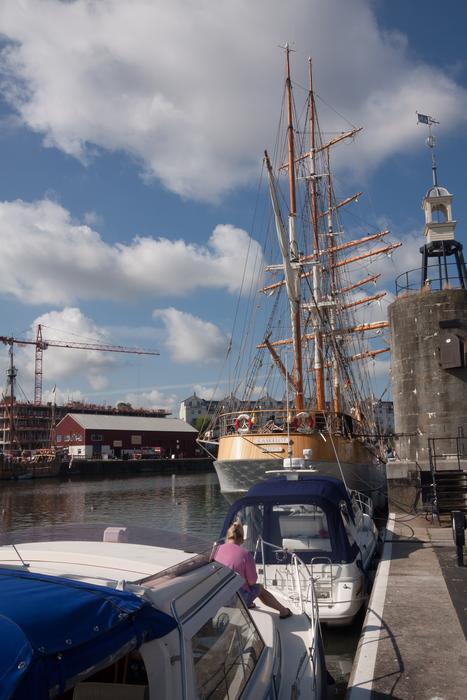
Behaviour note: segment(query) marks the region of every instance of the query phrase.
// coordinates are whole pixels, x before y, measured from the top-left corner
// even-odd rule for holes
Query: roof
[[[428,189],[426,194],[426,198],[443,197],[448,196],[448,197],[452,196],[450,192],[444,187],[440,186],[432,186],[432,187]]]
[[[1,696],[17,700],[34,697],[38,700],[48,700],[50,688],[58,688],[62,692],[67,681],[76,677],[93,665],[102,665],[146,641],[164,636],[177,627],[174,619],[131,592],[116,590],[59,577],[32,573],[28,571],[0,568],[0,662]]]
[[[351,545],[345,530],[342,518],[340,504],[345,501],[349,518],[354,519],[350,498],[344,483],[336,478],[314,474],[302,475],[297,480],[288,480],[284,475],[254,484],[249,490],[246,495],[235,502],[230,508],[223,525],[221,538],[225,537],[229,526],[238,519],[240,511],[260,505],[262,510],[260,533],[264,541],[281,545],[275,541],[276,519],[275,506],[284,507],[288,505],[314,505],[320,507],[325,513],[332,548],[332,552],[325,551],[321,554],[335,563],[347,563],[353,561],[358,551],[356,544]],[[300,550],[300,556],[305,563],[310,563],[317,554],[315,549]],[[266,548],[264,555],[264,563],[272,564],[275,560],[273,548]]]
[[[105,430],[121,430],[161,432],[176,432],[197,433],[198,431],[194,427],[182,420],[175,418],[165,418],[121,415],[86,414],[78,413],[68,413],[63,419],[70,417],[84,429]]]
[[[245,496],[251,499],[255,499],[262,500],[266,498],[272,498],[277,503],[288,500],[292,497],[297,498],[302,502],[319,498],[326,500],[332,503],[337,504],[341,501],[349,502],[349,495],[344,483],[340,480],[333,477],[314,474],[308,475],[304,474],[297,480],[290,480],[284,475],[258,482],[251,487]]]

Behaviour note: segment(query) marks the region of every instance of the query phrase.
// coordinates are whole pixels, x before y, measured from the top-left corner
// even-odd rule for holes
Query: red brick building
[[[58,447],[66,447],[72,457],[93,458],[120,457],[149,454],[165,457],[173,455],[178,458],[197,456],[196,440],[198,433],[195,428],[179,419],[151,417],[68,413],[57,425],[55,431],[55,442]]]

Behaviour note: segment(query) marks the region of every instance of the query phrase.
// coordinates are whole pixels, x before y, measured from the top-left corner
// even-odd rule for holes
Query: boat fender
[[[305,412],[299,412],[294,419],[294,426],[298,431],[302,430],[312,430],[314,427],[314,419],[312,415]]]
[[[249,432],[252,428],[253,422],[248,414],[240,414],[235,421],[235,431],[241,434]]]

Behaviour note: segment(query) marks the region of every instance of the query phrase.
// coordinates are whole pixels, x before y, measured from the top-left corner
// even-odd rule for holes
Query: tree
[[[201,433],[204,432],[207,428],[209,424],[211,419],[207,416],[199,416],[195,418],[194,418],[191,424],[196,430]]]

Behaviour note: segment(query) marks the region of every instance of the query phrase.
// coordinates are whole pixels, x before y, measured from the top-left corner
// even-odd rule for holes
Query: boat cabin
[[[272,478],[251,487],[247,494],[232,505],[224,522],[222,537],[226,535],[229,526],[235,521],[240,521],[244,528],[246,548],[255,554],[256,561],[268,564],[286,563],[292,556],[286,552],[296,552],[304,563],[317,562],[321,558],[336,564],[344,564],[353,562],[359,552],[355,537],[355,518],[352,502],[343,483],[332,477],[291,473],[287,475]]]

